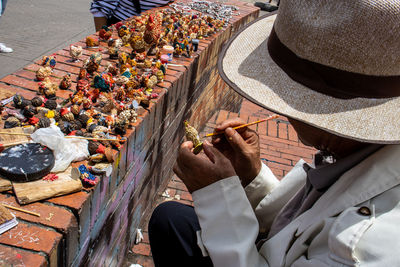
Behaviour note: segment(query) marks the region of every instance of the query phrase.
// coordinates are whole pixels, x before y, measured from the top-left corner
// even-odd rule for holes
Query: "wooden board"
[[[63,195],[79,191],[82,189],[82,182],[78,179],[76,180],[71,178],[71,171],[72,167],[69,167],[66,171],[61,173],[57,173],[58,179],[54,181],[37,180],[37,181],[25,183],[12,183],[14,191],[18,200],[19,204],[26,204],[45,199],[49,198]]]
[[[12,92],[3,90],[0,90],[0,100],[3,100],[9,98],[14,95]]]
[[[30,139],[29,138],[29,136],[17,135],[11,135],[0,133],[0,144],[6,145],[9,143],[13,143],[21,141],[26,141],[27,143]],[[33,132],[33,128],[31,127],[25,127],[27,128],[21,127],[17,127],[15,128],[5,129],[1,129],[0,131],[3,132],[18,133],[22,133],[29,134]]]
[[[12,189],[12,184],[9,180],[1,178],[0,179],[0,192],[2,192],[7,191]]]

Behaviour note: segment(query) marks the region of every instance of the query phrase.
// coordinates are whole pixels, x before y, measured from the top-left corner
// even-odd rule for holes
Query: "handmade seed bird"
[[[90,58],[85,61],[84,64],[84,68],[88,69],[87,70],[87,72],[92,73],[98,70],[99,67],[102,60],[102,54],[99,52],[95,52],[97,53],[91,54]]]
[[[39,93],[46,96],[46,98],[50,98],[55,97],[58,87],[58,85],[52,82],[51,81],[49,77],[48,77],[43,80],[44,81],[39,83]]]
[[[72,61],[77,62],[75,61],[79,61],[79,58],[82,54],[82,48],[81,46],[77,46],[71,45],[70,48],[70,55],[72,59]]]
[[[43,56],[42,61],[42,66],[47,66],[53,68],[54,68],[56,64],[56,60],[54,55],[50,55],[52,56]]]
[[[195,128],[190,125],[189,125],[188,121],[184,121],[185,129],[185,134],[186,138],[188,141],[192,141],[194,149],[193,148],[193,153],[196,154],[197,154],[201,151],[203,147],[203,143],[200,140],[200,136],[199,138],[198,132]]]
[[[42,81],[46,78],[50,76],[52,72],[52,68],[48,66],[43,66],[39,68],[36,73],[36,78],[38,81]]]
[[[59,87],[61,88],[59,89],[63,89],[65,90],[71,87],[72,84],[71,75],[70,73],[66,73],[68,74],[64,75],[61,81]]]
[[[103,25],[99,32],[99,37],[104,40],[108,40],[110,39],[112,35],[112,31],[105,25]]]
[[[89,36],[86,39],[86,44],[88,48],[92,48],[100,46],[99,45],[99,40],[93,37]]]

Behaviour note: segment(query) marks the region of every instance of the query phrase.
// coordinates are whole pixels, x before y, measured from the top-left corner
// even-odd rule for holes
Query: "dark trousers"
[[[196,231],[200,230],[198,219],[193,207],[176,202],[171,201],[162,203],[155,209],[149,222],[149,238],[154,262],[156,267],[162,267],[166,266],[177,267],[206,267],[213,266],[211,259],[203,256],[201,251],[197,244],[197,240]]]

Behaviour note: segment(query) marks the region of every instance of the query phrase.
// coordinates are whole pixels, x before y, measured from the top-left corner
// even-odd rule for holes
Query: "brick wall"
[[[152,101],[148,109],[142,111],[138,120],[127,133],[128,140],[114,156],[113,171],[109,177],[102,177],[101,181],[92,189],[23,206],[27,210],[38,211],[42,214],[40,219],[16,211],[20,224],[5,234],[0,236],[0,261],[20,261],[31,266],[77,266],[81,265],[100,266],[118,266],[135,236],[136,228],[142,224],[152,205],[158,190],[165,187],[168,182],[176,156],[177,148],[183,139],[183,120],[187,119],[196,127],[201,129],[216,110],[223,108],[237,112],[242,99],[222,81],[218,74],[216,66],[217,58],[222,46],[237,29],[258,17],[258,9],[239,1],[232,3],[240,7],[240,15],[233,18],[229,27],[211,37],[201,40],[198,51],[191,59],[183,58],[177,59],[172,63],[182,65],[168,68],[164,82],[158,84],[154,91],[159,93],[159,98]],[[0,91],[17,92],[28,98],[35,97],[38,86],[35,77],[35,72],[39,67],[38,61],[0,80]],[[67,48],[56,52],[57,63],[51,79],[57,81],[68,72],[72,73],[72,80],[76,80],[82,62],[71,63]],[[0,194],[0,201],[19,206],[11,192]],[[70,90],[59,90],[57,94],[60,101],[68,97]],[[99,49],[85,49],[83,60]],[[116,62],[103,55],[102,68],[109,62]],[[74,45],[86,46],[82,41]],[[16,255],[11,258],[3,255]],[[74,82],[72,89],[76,86]]]

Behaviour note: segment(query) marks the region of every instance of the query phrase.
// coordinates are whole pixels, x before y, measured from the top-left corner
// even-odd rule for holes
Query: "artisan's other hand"
[[[192,141],[186,141],[180,147],[178,157],[173,169],[176,174],[186,185],[190,193],[207,186],[217,181],[236,175],[235,171],[230,161],[222,153],[212,146],[209,142],[205,141],[203,145],[204,155],[203,153],[196,155],[192,153],[193,145]]]
[[[246,186],[257,176],[261,169],[259,138],[257,132],[247,127],[241,128],[237,130],[231,129],[234,127],[245,124],[243,120],[238,118],[226,120],[215,128],[215,131],[224,131],[226,135],[215,135],[212,141],[213,145],[225,155],[231,162],[234,167],[237,174],[240,178],[244,187]]]

